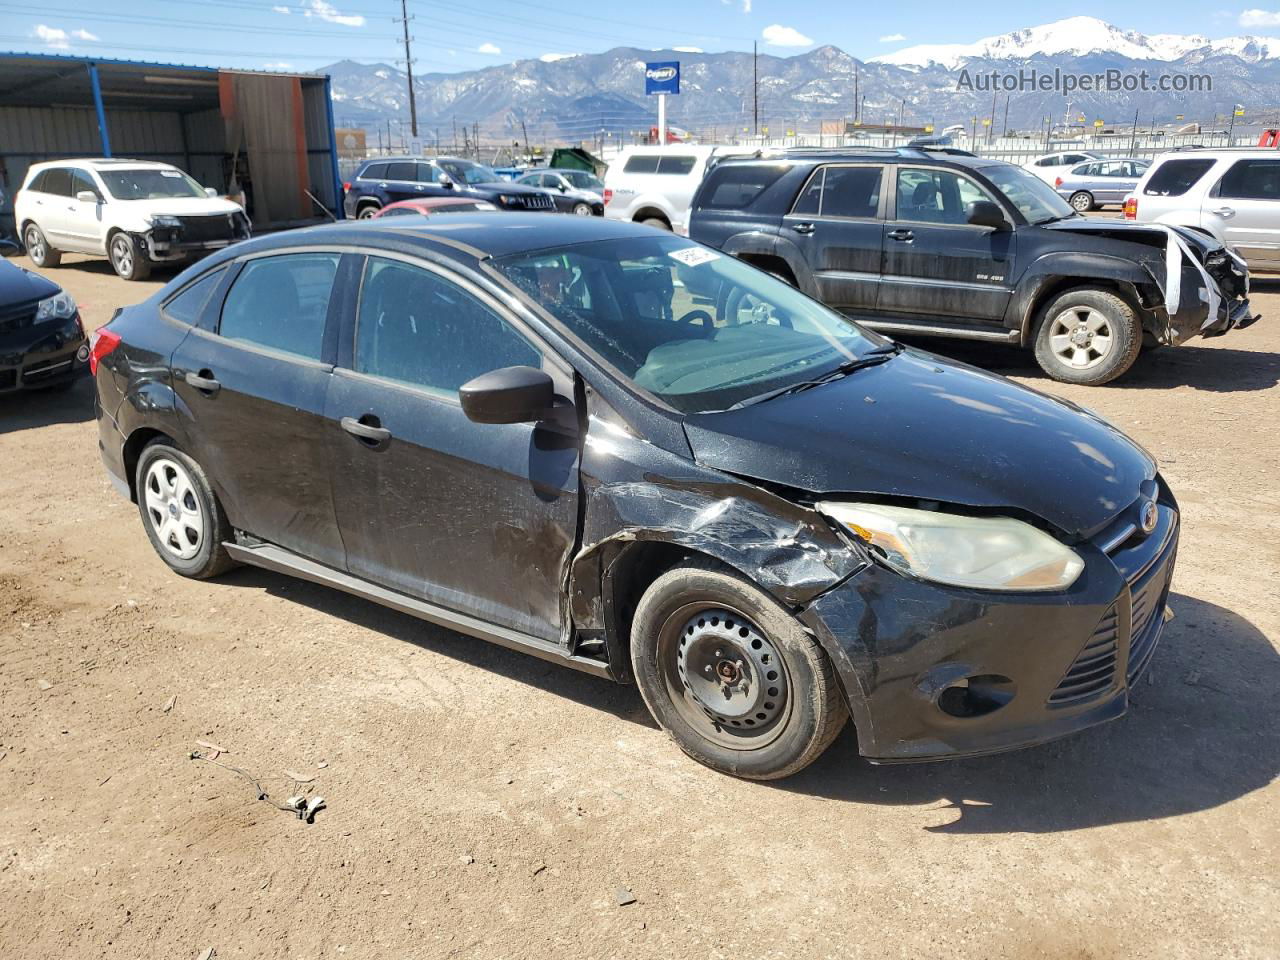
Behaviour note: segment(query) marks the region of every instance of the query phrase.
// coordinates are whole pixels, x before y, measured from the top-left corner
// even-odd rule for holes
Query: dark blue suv
[[[422,158],[406,158],[368,160],[358,171],[353,181],[344,185],[345,193],[344,208],[348,218],[368,219],[382,207],[398,201],[431,197],[468,197],[487,201],[502,209],[525,211],[555,211],[555,201],[550,192],[503,179],[491,168],[467,159],[446,157]]]

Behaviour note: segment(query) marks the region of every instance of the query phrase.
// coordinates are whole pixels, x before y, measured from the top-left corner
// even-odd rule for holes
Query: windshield
[[[99,169],[98,173],[112,197],[121,200],[144,200],[151,199],[204,197],[205,193],[202,187],[188,175],[175,169],[143,168]]]
[[[996,186],[1031,224],[1074,215],[1075,211],[1054,189],[1038,177],[1022,168],[1011,164],[983,166],[980,171]]]
[[[456,181],[469,184],[497,182],[503,179],[492,168],[468,161],[451,160],[453,161],[442,161],[438,164]]]
[[[494,261],[499,270],[597,354],[641,387],[684,413],[711,412],[833,372],[885,343],[792,287],[735,259],[677,237],[630,237],[523,254]]]
[[[584,171],[563,171],[559,173],[572,184],[575,188],[600,192],[603,191],[604,185],[598,178]]]

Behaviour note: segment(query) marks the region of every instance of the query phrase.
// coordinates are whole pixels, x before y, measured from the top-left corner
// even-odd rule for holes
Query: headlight
[[[508,195],[499,195],[498,200],[505,205],[514,205],[518,203],[520,199],[518,196]]]
[[[174,216],[159,215],[151,217],[150,221],[152,228],[178,228],[182,226],[181,220]]]
[[[49,320],[62,319],[69,319],[75,315],[77,308],[74,299],[66,292],[59,293],[38,302],[36,319],[37,323]]]
[[[1080,557],[1071,549],[1029,524],[1007,517],[976,517],[874,504],[823,502],[816,507],[868,545],[886,564],[900,572],[936,582],[977,589],[1017,591],[1047,591],[1064,589],[1075,581],[1085,566]]]

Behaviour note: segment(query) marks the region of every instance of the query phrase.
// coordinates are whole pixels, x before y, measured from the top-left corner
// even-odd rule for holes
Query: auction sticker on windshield
[[[692,247],[669,252],[668,256],[688,266],[695,266],[716,260],[721,257],[718,253],[702,247]]]

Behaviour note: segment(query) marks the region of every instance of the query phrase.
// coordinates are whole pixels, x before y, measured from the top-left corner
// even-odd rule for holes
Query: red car
[[[408,215],[424,215],[429,216],[442,213],[461,212],[497,211],[498,207],[486,201],[459,197],[435,197],[399,201],[381,208],[373,217],[378,218]]]

